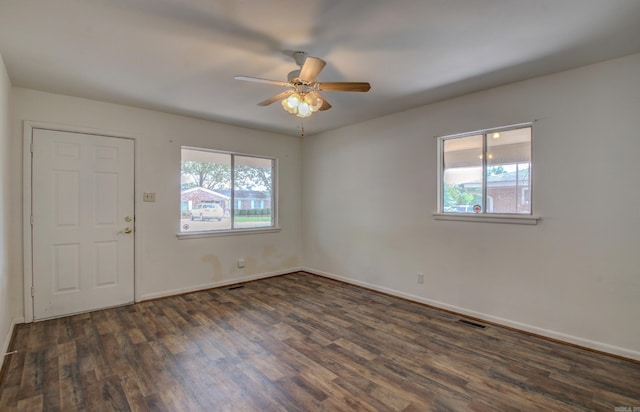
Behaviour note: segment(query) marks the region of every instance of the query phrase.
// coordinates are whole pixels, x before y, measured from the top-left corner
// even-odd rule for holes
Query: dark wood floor
[[[491,326],[480,329],[460,323],[455,315],[305,273],[298,273],[247,283],[242,287],[216,289],[64,318],[19,326],[11,349],[19,352],[10,356],[0,390],[0,410],[103,411],[111,410],[224,411],[424,411],[593,410],[614,411],[616,407],[640,406],[640,365]]]

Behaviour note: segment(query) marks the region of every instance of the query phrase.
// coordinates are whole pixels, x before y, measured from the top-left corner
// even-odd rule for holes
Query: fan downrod
[[[308,55],[306,52],[302,51],[297,51],[293,53],[293,57],[295,61],[298,66],[302,67]]]

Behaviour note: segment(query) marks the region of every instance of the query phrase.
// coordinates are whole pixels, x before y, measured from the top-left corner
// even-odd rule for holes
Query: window
[[[527,124],[439,138],[439,214],[446,215],[531,215],[531,154],[532,126]]]
[[[181,154],[181,203],[182,207],[180,233],[225,232],[240,230],[275,228],[275,159],[215,151],[197,148],[183,147]]]

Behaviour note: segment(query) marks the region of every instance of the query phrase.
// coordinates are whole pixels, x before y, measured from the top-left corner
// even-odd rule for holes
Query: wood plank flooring
[[[640,407],[640,364],[566,346],[494,326],[480,329],[460,323],[456,316],[413,303],[305,273],[293,274],[246,283],[242,288],[221,288],[63,318],[19,326],[11,349],[19,352],[10,356],[0,388],[0,411],[13,411],[427,411],[596,410],[614,411],[616,407]]]

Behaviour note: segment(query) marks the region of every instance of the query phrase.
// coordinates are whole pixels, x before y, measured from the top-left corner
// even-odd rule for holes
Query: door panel
[[[33,129],[33,144],[32,181],[34,318],[42,319],[133,302],[134,254],[134,232],[125,233],[125,228],[133,228],[133,223],[124,219],[134,214],[134,144],[130,139],[39,129]]]
[[[80,290],[80,244],[62,244],[62,245],[52,245],[53,255],[53,265],[52,269],[54,289],[52,293],[59,294],[69,292],[75,292]]]

